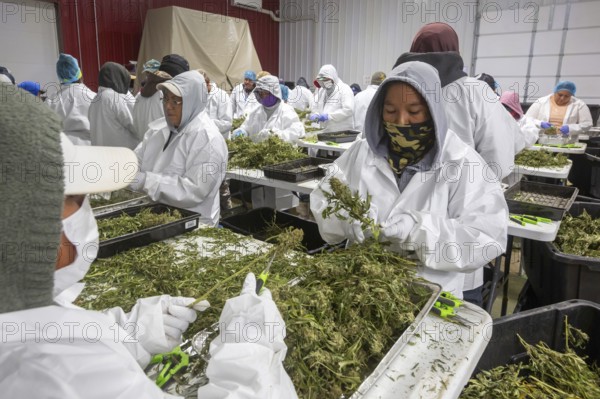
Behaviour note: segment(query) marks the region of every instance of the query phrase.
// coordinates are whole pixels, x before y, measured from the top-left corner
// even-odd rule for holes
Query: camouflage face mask
[[[388,162],[396,174],[401,174],[406,166],[415,164],[421,160],[433,147],[435,143],[435,131],[432,118],[426,122],[406,125],[399,125],[387,122],[384,122],[384,127],[389,137]]]

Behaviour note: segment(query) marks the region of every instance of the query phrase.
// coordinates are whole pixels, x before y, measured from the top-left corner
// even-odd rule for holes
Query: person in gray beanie
[[[62,307],[53,303],[53,282],[61,231],[61,214],[65,194],[76,195],[107,188],[108,180],[101,176],[99,187],[77,177],[77,160],[95,161],[92,155],[103,147],[72,146],[68,139],[60,134],[61,122],[53,113],[24,90],[2,82],[0,86],[0,157],[2,163],[0,194],[3,204],[0,221],[0,293],[3,299],[0,303],[0,326],[3,339],[0,345],[0,390],[5,397],[116,398],[142,397],[147,398],[171,398],[144,374],[143,368],[151,358],[145,354],[145,363],[140,355],[144,349],[140,343],[146,335],[157,335],[160,331],[147,329],[140,323],[134,325],[136,332],[133,336],[104,314],[75,307]],[[231,299],[236,302],[225,306],[221,321],[240,320],[250,314],[261,314],[263,319],[246,321],[282,326],[273,330],[274,336],[265,338],[269,343],[228,342],[223,338],[210,350],[213,357],[209,366],[217,373],[200,397],[208,399],[219,397],[216,393],[244,384],[238,374],[227,374],[222,371],[232,369],[231,358],[227,353],[236,352],[236,345],[241,346],[240,359],[246,346],[257,347],[249,350],[256,354],[258,349],[264,355],[257,357],[245,356],[252,361],[238,366],[254,370],[259,364],[280,364],[264,379],[265,385],[255,383],[251,388],[261,398],[268,389],[278,397],[296,397],[291,384],[281,365],[285,352],[283,322],[267,290],[259,296],[255,293],[257,280],[249,273],[242,296]],[[169,313],[172,304],[163,303],[161,313]]]

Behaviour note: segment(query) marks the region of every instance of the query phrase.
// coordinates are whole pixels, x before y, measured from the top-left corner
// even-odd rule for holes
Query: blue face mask
[[[267,107],[271,107],[275,105],[279,100],[277,97],[270,93],[266,96],[258,99],[258,100],[263,106]]]

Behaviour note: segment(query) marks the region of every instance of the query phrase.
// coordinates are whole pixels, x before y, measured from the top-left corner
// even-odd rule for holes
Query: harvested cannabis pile
[[[227,141],[228,148],[231,154],[228,164],[228,169],[237,168],[260,169],[266,166],[307,157],[307,154],[303,153],[301,148],[286,142],[275,136],[271,136],[266,140],[259,143],[255,143],[250,139],[246,137],[239,137]]]
[[[90,204],[92,208],[109,205],[142,197],[146,194],[133,191],[126,189],[122,189],[120,190],[111,192],[109,198],[105,198],[101,195],[95,194],[90,195]]]
[[[362,199],[357,190],[353,194],[349,187],[334,177],[329,180],[330,186],[332,191],[323,191],[326,199],[328,200],[328,206],[322,213],[322,218],[328,218],[333,215],[342,220],[348,220],[351,224],[352,220],[360,222],[362,230],[366,230],[370,229],[376,241],[378,240],[381,227],[372,219],[368,216],[372,197],[368,193],[366,199]]]
[[[310,109],[302,110],[295,109],[295,111],[301,121],[305,120],[310,114],[311,113]]]
[[[580,216],[574,217],[570,215],[566,215],[562,221],[555,243],[561,252],[574,255],[600,258],[600,219],[594,219],[585,210]]]
[[[544,134],[553,136],[558,134],[558,129],[554,126],[552,126],[543,130]]]
[[[600,399],[600,369],[595,365],[587,365],[585,357],[580,357],[573,348],[584,348],[590,338],[585,333],[569,325],[565,316],[565,349],[563,353],[552,350],[546,343],[541,342],[536,345],[530,345],[518,336],[521,343],[529,355],[529,360],[527,364],[515,364],[499,367],[479,373],[475,378],[470,380],[459,398],[464,399]]]
[[[561,153],[556,154],[541,150],[539,151],[527,150],[523,150],[515,157],[515,164],[523,166],[541,168],[561,168],[568,165],[569,161],[567,156]]]
[[[245,120],[245,116],[242,116],[238,118],[234,118],[232,121],[232,128],[231,132],[235,131],[237,129],[242,125]]]
[[[217,322],[225,300],[238,295],[246,272],[260,273],[271,257],[275,255],[267,284],[286,323],[288,351],[285,366],[294,382],[299,398],[338,398],[342,393],[351,394],[371,371],[414,319],[431,293],[426,287],[416,284],[415,265],[377,243],[370,241],[360,246],[312,257],[291,249],[297,247],[302,237],[298,230],[284,230],[273,247],[259,252],[247,250],[251,245],[226,229],[205,228],[184,235],[190,239],[177,250],[167,243],[158,243],[124,252],[113,257],[96,261],[85,279],[86,287],[77,303],[82,307],[97,310],[115,306],[129,309],[138,298],[163,294],[178,295],[208,299],[212,305],[186,332],[187,339]],[[199,355],[193,359],[192,371],[200,374],[206,365]],[[290,286],[290,280],[302,276],[301,282]],[[210,245],[194,240],[202,236]]]
[[[132,233],[156,226],[176,221],[182,218],[181,213],[177,210],[169,210],[163,213],[154,213],[151,208],[144,208],[138,213],[132,216],[124,212],[119,217],[101,219],[97,220],[100,238],[100,241],[102,241]]]

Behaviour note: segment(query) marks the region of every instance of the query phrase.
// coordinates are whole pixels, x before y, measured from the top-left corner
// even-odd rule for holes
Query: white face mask
[[[76,285],[87,273],[91,264],[96,258],[99,246],[99,234],[97,225],[87,195],[80,208],[66,219],[62,220],[63,232],[76,249],[76,256],[74,262],[69,265],[55,271],[54,276],[54,288],[53,295],[55,299],[60,294],[66,290]],[[74,300],[81,290],[79,290],[66,302]]]

